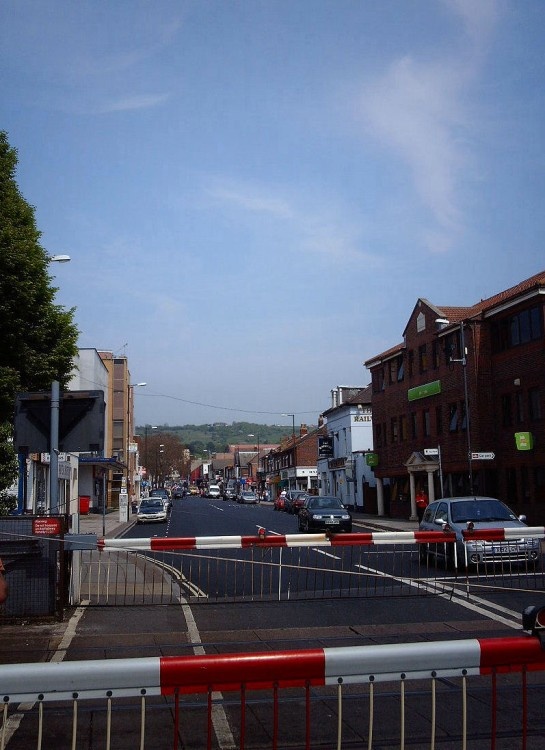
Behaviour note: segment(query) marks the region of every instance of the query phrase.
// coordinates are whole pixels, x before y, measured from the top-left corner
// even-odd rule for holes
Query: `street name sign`
[[[491,452],[473,452],[475,453],[471,453],[471,459],[474,460],[491,460],[495,459],[495,453]]]

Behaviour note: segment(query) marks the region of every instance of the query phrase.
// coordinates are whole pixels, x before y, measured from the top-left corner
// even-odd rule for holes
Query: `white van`
[[[218,485],[209,485],[208,493],[208,497],[216,499],[221,497],[221,493],[220,488]]]

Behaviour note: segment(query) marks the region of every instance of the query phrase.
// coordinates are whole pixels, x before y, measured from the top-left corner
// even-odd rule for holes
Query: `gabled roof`
[[[419,302],[423,303],[437,314],[437,318],[445,318],[452,325],[468,319],[493,313],[493,310],[510,302],[515,303],[518,299],[532,293],[540,293],[545,294],[545,271],[542,271],[525,280],[493,296],[466,307],[447,305],[437,305],[424,298],[419,298],[410,316],[411,318]],[[366,360],[363,364],[368,368],[372,365],[391,358],[405,349],[405,342],[398,344],[382,353]]]

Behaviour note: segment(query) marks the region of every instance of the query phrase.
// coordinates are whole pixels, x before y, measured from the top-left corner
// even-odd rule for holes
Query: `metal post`
[[[465,408],[466,430],[469,477],[469,489],[470,493],[473,493],[473,479],[472,458],[469,403],[467,375],[467,353],[465,345],[464,330],[464,323],[462,320],[460,324],[462,356],[461,361],[463,369],[464,391]]]
[[[50,498],[49,507],[50,515],[58,515],[58,467],[59,445],[59,420],[60,398],[60,385],[58,381],[53,381],[51,385],[51,414],[50,437]]]
[[[438,447],[438,455],[439,471],[440,481],[441,497],[444,497],[443,473],[442,471],[441,452],[441,448],[439,444]]]

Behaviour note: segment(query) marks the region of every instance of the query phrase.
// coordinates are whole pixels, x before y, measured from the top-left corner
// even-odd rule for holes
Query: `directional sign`
[[[473,452],[475,453],[471,453],[471,459],[474,460],[491,460],[495,459],[495,453],[491,452]]]
[[[439,452],[438,448],[426,448],[428,449],[424,449],[424,455],[427,456],[436,456],[440,453]]]

